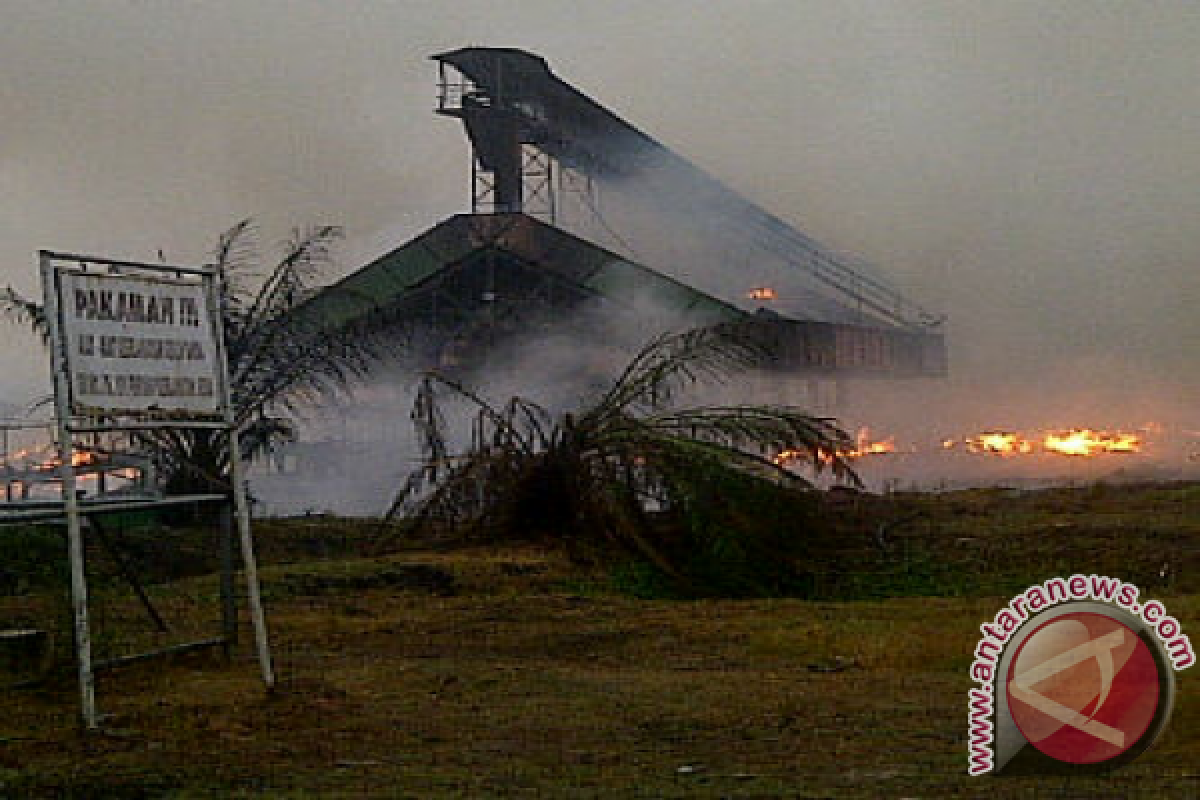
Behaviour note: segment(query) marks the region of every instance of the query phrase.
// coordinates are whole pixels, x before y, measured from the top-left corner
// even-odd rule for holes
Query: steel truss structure
[[[553,165],[587,176],[584,206],[596,213],[595,187],[608,186],[645,197],[659,208],[703,220],[705,228],[722,240],[785,263],[819,285],[829,297],[872,316],[880,325],[936,333],[945,318],[920,307],[855,260],[838,255],[730,188],[555,75],[541,56],[513,48],[469,47],[432,56],[440,69],[437,113],[461,120],[472,148],[473,208],[474,213],[520,212],[541,215],[553,224],[562,204],[554,195]]]

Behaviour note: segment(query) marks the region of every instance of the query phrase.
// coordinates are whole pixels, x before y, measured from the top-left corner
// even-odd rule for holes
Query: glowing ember
[[[804,451],[790,449],[786,449],[773,456],[772,461],[779,466],[785,466],[794,462],[801,460],[805,455]]]
[[[773,288],[767,287],[757,287],[750,289],[746,294],[746,298],[754,300],[762,300],[771,301],[777,299],[777,293]]]
[[[71,461],[74,467],[89,465],[96,463],[99,459],[95,453],[85,451],[73,453]]]

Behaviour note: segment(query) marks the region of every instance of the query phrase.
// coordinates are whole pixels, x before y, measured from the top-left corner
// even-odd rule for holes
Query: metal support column
[[[96,703],[89,616],[84,543],[73,462],[74,450],[73,436],[69,423],[70,415],[68,378],[66,372],[66,353],[61,351],[66,345],[58,334],[59,306],[58,276],[47,253],[41,252],[40,259],[46,317],[53,330],[50,338],[52,370],[55,389],[57,434],[62,492],[67,521],[74,641],[77,658],[78,678],[83,723],[87,730],[96,730],[99,724]]]
[[[229,504],[222,504],[218,512],[219,518],[220,586],[222,625],[222,631],[226,656],[231,657],[238,638],[238,624],[235,576],[234,531],[233,515]]]
[[[230,460],[236,518],[241,547],[241,553],[247,588],[247,597],[255,638],[256,650],[263,681],[269,689],[275,686],[275,678],[265,616],[261,599],[259,579],[251,529],[251,525],[242,464],[238,431],[235,426],[229,431]]]

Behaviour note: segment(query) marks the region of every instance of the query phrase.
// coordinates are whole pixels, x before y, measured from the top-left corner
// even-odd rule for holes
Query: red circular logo
[[[1093,764],[1109,760],[1129,751],[1142,739],[1153,720],[1160,701],[1159,667],[1147,646],[1130,628],[1113,618],[1098,613],[1080,612],[1059,616],[1036,629],[1020,646],[1007,673],[1006,689],[1011,716],[1025,738],[1040,751],[1059,761],[1076,764]]]

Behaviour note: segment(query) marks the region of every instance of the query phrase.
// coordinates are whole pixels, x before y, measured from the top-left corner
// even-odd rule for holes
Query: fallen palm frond
[[[676,407],[682,391],[702,381],[722,381],[742,370],[762,365],[772,354],[760,327],[750,323],[714,326],[658,337],[640,350],[596,403],[578,412],[555,415],[530,400],[515,398],[502,405],[492,403],[456,381],[429,373],[419,387],[412,413],[424,460],[402,486],[387,516],[409,518],[416,534],[455,531],[490,535],[535,537],[560,543],[579,559],[592,561],[626,557],[642,559],[681,584],[693,582],[695,555],[705,547],[706,522],[745,516],[746,503],[804,511],[809,480],[770,459],[782,449],[804,454],[813,471],[828,470],[839,480],[858,481],[841,454],[850,448],[850,438],[830,419],[812,416],[800,408],[780,405],[740,405]],[[453,455],[441,401],[449,395],[474,409],[465,448]],[[742,539],[773,540],[775,533],[752,532],[743,518]]]

